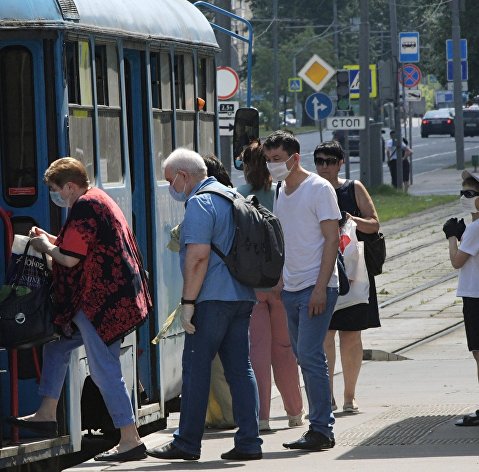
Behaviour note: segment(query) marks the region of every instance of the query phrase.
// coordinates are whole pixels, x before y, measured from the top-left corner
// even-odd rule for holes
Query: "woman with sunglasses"
[[[344,381],[344,396],[343,411],[349,413],[355,413],[359,410],[355,397],[355,390],[362,362],[363,352],[361,336],[361,331],[369,328],[380,327],[379,312],[374,277],[369,275],[370,288],[369,297],[369,303],[363,303],[335,311],[332,317],[324,346],[328,361],[333,411],[337,409],[333,391],[333,381],[336,357],[335,344],[335,335],[339,330],[339,344]],[[339,173],[344,160],[344,153],[340,144],[336,141],[329,141],[318,145],[314,152],[314,161],[318,174],[330,182],[336,191],[339,208],[346,217],[352,219],[357,225],[358,240],[361,232],[370,234],[378,232],[379,228],[378,216],[371,197],[362,183],[356,180],[347,180],[339,177]]]
[[[271,396],[271,368],[289,420],[289,428],[304,425],[304,415],[297,362],[293,353],[289,337],[286,312],[279,295],[271,290],[256,290],[257,303],[253,309],[250,325],[250,356],[252,365],[257,381],[260,401],[259,422],[260,431],[270,430],[269,420]],[[237,191],[244,196],[254,194],[262,205],[272,211],[276,187],[272,185],[272,178],[268,170],[262,148],[259,140],[253,140],[243,152],[241,157],[246,183],[238,187]]]
[[[459,270],[457,290],[457,296],[463,298],[463,312],[467,343],[469,351],[473,354],[477,367],[477,371],[479,376],[479,319],[478,315],[479,307],[479,285],[477,281],[479,274],[479,175],[466,170],[462,171],[462,189],[460,193],[461,208],[472,216],[472,222],[466,226],[463,219],[451,218],[444,224],[443,229],[449,244],[449,254],[452,267]],[[479,426],[479,409],[472,414],[466,416],[454,423],[458,426]]]

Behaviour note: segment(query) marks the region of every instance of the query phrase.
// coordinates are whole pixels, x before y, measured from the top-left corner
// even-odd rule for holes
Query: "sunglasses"
[[[471,198],[479,196],[479,192],[472,190],[461,190],[460,193],[461,196],[463,196],[467,198]]]
[[[324,166],[326,163],[326,166],[333,165],[337,164],[338,160],[335,158],[327,158],[315,157],[314,160],[315,165],[318,166]]]

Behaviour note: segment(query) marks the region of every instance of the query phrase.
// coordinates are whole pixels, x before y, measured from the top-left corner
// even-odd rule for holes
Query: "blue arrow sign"
[[[467,43],[467,39],[461,39],[460,42],[460,57],[462,61],[467,60],[468,56]],[[449,40],[446,40],[446,56],[448,61],[452,61],[453,59],[453,42],[451,39],[447,39]]]
[[[467,81],[468,79],[468,61],[466,60],[462,60],[461,63],[461,81]],[[454,80],[453,67],[453,61],[447,61],[447,81],[452,81]]]
[[[333,108],[333,104],[329,96],[323,93],[319,92],[311,95],[307,97],[305,104],[305,109],[308,116],[315,121],[328,118],[332,112]]]

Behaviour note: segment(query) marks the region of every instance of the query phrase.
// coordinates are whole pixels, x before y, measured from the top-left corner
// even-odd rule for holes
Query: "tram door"
[[[50,225],[48,188],[42,183],[43,173],[48,165],[47,128],[45,111],[47,107],[45,95],[43,42],[39,41],[0,42],[0,201],[0,207],[10,215],[14,234],[27,234],[32,225],[37,225],[48,230]],[[7,262],[4,257],[0,257],[0,281],[3,282]],[[0,248],[5,246],[5,226],[0,222]]]
[[[144,52],[132,50],[124,50],[124,59],[128,137],[128,145],[130,166],[132,198],[133,228],[142,253],[145,265],[151,268],[151,234],[152,230],[150,206],[150,190],[149,179],[150,167],[148,147],[148,141],[145,137],[146,105],[146,95],[144,74],[145,66]],[[154,335],[154,317],[150,317],[149,321],[137,330],[138,336],[137,340],[138,352],[138,379],[149,398],[154,399],[152,383],[155,374],[150,371],[156,363],[151,357],[150,341]],[[152,284],[150,279],[150,288]]]
[[[53,54],[52,42],[47,41],[0,41],[0,206],[4,219],[0,220],[0,283],[4,283],[7,260],[7,232],[11,223],[11,233],[27,235],[29,230],[34,225],[50,230],[50,208],[48,188],[42,182],[43,174],[48,165],[49,143],[55,143],[54,137],[48,135],[47,129],[53,128],[46,124],[55,107],[52,99],[46,99],[46,89],[45,80],[50,81],[47,86],[54,91],[53,76],[45,77],[44,71],[51,65]],[[24,361],[22,356],[19,360],[19,376],[25,380],[19,382],[18,398],[19,414],[24,415],[30,413],[38,407],[40,399],[36,394],[37,386],[32,374],[24,371],[22,366],[30,365],[32,361]],[[8,413],[9,391],[7,382],[0,382],[0,397],[4,403],[0,407],[4,414]],[[0,369],[9,367],[6,352],[0,351]],[[57,152],[52,144],[51,153]],[[27,355],[27,350],[20,353]]]

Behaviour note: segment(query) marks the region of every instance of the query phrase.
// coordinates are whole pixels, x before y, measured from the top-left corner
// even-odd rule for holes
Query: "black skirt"
[[[369,290],[369,303],[358,304],[334,312],[329,327],[330,330],[348,331],[359,331],[371,328],[380,327],[379,311],[376,290],[375,281],[373,276],[369,276],[370,287]]]

